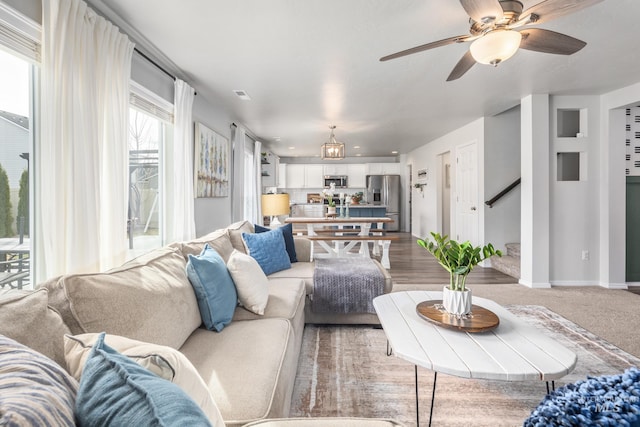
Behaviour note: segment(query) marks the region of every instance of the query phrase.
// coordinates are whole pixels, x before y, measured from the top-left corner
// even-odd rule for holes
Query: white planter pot
[[[446,285],[443,289],[443,305],[446,311],[450,314],[459,316],[469,314],[472,308],[472,291],[468,288],[464,291],[452,291]]]
[[[330,207],[330,205],[327,209],[327,213],[328,215],[332,215],[336,214],[336,207]]]

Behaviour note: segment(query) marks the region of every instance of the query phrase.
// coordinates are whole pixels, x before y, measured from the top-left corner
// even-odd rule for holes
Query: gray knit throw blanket
[[[316,260],[314,274],[314,290],[312,298],[312,311],[319,313],[375,313],[372,301],[374,297],[384,294],[385,277],[371,258],[329,258]]]

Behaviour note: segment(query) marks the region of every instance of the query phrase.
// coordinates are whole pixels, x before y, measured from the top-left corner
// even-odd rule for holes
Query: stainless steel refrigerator
[[[401,205],[401,184],[400,175],[366,175],[367,198],[367,202],[374,205],[381,205],[386,206],[386,216],[395,221],[387,225],[387,231],[400,231]]]

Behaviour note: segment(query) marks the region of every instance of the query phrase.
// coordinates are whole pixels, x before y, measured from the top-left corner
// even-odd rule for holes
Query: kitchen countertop
[[[350,209],[355,208],[387,208],[387,206],[385,205],[362,204],[358,204],[356,205],[352,204],[348,204]],[[320,203],[291,203],[290,206],[308,205],[315,206],[322,206],[324,205]],[[335,206],[339,206],[338,202]],[[323,206],[328,206],[329,205],[325,205]]]

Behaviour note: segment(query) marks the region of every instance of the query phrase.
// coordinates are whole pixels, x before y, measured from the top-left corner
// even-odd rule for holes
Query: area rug
[[[383,330],[365,326],[326,326],[306,325],[292,403],[291,416],[310,417],[349,416],[391,418],[410,426],[416,426],[414,368],[412,364],[394,356],[386,357],[386,338]],[[439,373],[432,426],[520,426],[546,394],[546,384],[542,382],[512,382],[463,379]],[[541,306],[512,305],[505,307],[523,320],[546,332],[578,355],[578,364],[571,374],[556,382],[556,386],[593,376],[618,373],[631,366],[640,366],[640,360],[605,341],[559,315]],[[420,425],[427,425],[434,372],[418,367],[420,411]]]

